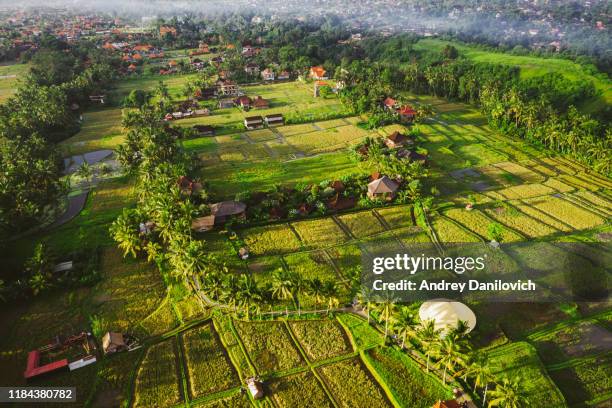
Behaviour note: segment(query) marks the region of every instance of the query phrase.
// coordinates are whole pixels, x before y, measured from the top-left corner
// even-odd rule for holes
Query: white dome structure
[[[466,322],[468,328],[467,332],[471,332],[476,325],[476,317],[473,311],[463,303],[447,299],[433,299],[422,304],[419,310],[419,316],[421,321],[425,322],[430,320],[434,321],[434,326],[436,330],[440,330],[443,336],[450,330],[448,329],[456,328],[460,320]]]

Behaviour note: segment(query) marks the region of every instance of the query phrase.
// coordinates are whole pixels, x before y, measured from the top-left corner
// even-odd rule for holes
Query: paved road
[[[68,207],[64,213],[55,221],[46,228],[51,229],[61,226],[71,220],[79,214],[84,207],[87,199],[88,191],[86,191],[78,195],[72,196],[68,198]]]

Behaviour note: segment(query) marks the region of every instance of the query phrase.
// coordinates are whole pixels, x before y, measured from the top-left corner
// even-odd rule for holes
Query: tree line
[[[32,68],[13,96],[0,106],[0,240],[8,238],[14,234],[35,226],[57,202],[67,188],[61,180],[63,165],[56,143],[76,133],[80,127],[79,115],[80,109],[89,102],[88,96],[106,87],[115,75],[109,57],[96,50],[88,49],[85,43],[72,48],[63,42],[56,41],[48,43],[48,48],[41,49],[32,59]]]

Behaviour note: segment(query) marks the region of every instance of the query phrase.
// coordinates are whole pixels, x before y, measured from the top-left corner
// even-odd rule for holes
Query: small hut
[[[107,332],[102,339],[102,346],[103,350],[106,355],[115,353],[121,351],[127,350],[127,346],[124,339],[123,334],[115,332]]]
[[[249,258],[249,251],[247,247],[243,247],[238,250],[239,257],[243,260],[245,260]]]
[[[397,183],[386,176],[384,176],[373,181],[368,184],[368,192],[367,194],[369,198],[374,199],[381,198],[389,201],[394,198],[399,187]]]
[[[191,227],[195,232],[205,232],[210,230],[214,228],[215,222],[215,215],[210,215],[193,219]]]
[[[264,392],[262,383],[258,378],[252,377],[246,380],[247,387],[253,399],[259,399],[264,397]]]

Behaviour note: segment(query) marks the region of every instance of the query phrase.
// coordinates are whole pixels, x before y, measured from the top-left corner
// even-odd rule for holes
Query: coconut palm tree
[[[123,249],[124,253],[123,256],[126,257],[130,253],[135,259],[138,254],[136,253],[142,249],[141,242],[138,231],[134,224],[133,214],[129,209],[124,209],[123,213],[113,222],[110,228],[110,233],[112,237],[118,244],[119,248]]]
[[[473,393],[474,391],[475,393],[477,388],[483,389],[483,406],[486,406],[488,387],[493,378],[489,367],[487,358],[481,354],[478,354],[478,357],[472,361],[465,373],[466,373],[467,377],[471,377],[474,383]]]
[[[417,323],[411,311],[407,307],[402,307],[399,311],[394,317],[394,326],[397,331],[398,335],[402,338],[402,348],[404,348],[408,339],[416,335],[416,331]]]
[[[458,367],[464,367],[466,364],[467,358],[463,350],[461,343],[456,335],[449,333],[440,340],[436,345],[434,353],[438,359],[437,368],[443,368],[443,383],[446,384],[447,374],[449,371],[453,375]]]
[[[261,300],[261,296],[259,290],[255,281],[251,275],[246,274],[242,274],[238,280],[237,286],[237,290],[236,295],[238,304],[242,306],[242,307],[246,313],[247,320],[250,319],[250,312],[253,304],[257,305],[257,303]]]
[[[314,298],[316,307],[323,301],[324,297],[324,284],[319,278],[315,278],[307,281],[307,293]]]
[[[440,340],[440,330],[435,328],[435,323],[432,319],[425,322],[421,322],[420,328],[418,328],[417,333],[418,338],[425,352],[427,361],[426,368],[428,373],[429,367],[430,359],[435,350],[437,344]]]
[[[504,377],[501,382],[497,383],[494,390],[490,391],[491,399],[487,407],[514,408],[523,408],[529,406],[525,391],[521,383],[521,378],[515,378],[511,379]]]
[[[279,270],[274,273],[272,277],[271,294],[273,299],[286,300],[293,299],[293,282],[289,273],[283,270]]]
[[[389,324],[392,320],[395,309],[396,300],[388,295],[382,299],[382,301],[377,304],[376,309],[380,314],[380,318],[379,318],[381,322],[385,321],[385,334],[384,338],[387,339],[389,330]]]
[[[370,324],[370,320],[371,318],[370,313],[373,303],[371,300],[371,290],[364,287],[357,293],[356,298],[357,302],[361,305],[362,309],[366,311],[367,315],[368,324]]]
[[[327,310],[328,312],[338,307],[339,303],[339,300],[337,296],[338,288],[335,282],[331,281],[325,281],[323,288],[323,292],[325,296],[328,300],[327,305]]]

